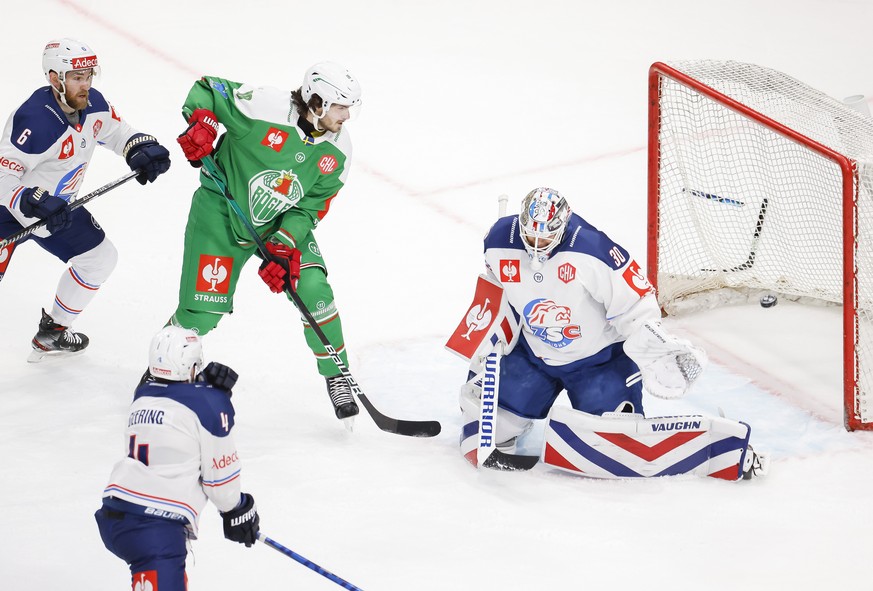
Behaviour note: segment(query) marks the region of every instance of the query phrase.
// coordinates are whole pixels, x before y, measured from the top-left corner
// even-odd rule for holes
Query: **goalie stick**
[[[273,540],[261,532],[259,532],[256,537],[266,545],[286,555],[342,587],[350,591],[362,591],[361,589],[336,575],[330,572],[292,550]]]
[[[432,437],[440,434],[441,426],[438,421],[418,421],[398,419],[386,416],[377,410],[362,391],[360,387],[296,291],[286,289],[285,293],[290,297],[308,324],[317,336],[325,350],[348,383],[354,395],[358,398],[378,427],[384,431],[405,436],[422,437]],[[216,164],[211,156],[200,159],[207,175],[224,196],[238,217],[242,221],[262,256],[267,261],[270,257],[263,241],[231,194]]]
[[[753,232],[749,251],[749,255],[745,262],[733,267],[719,271],[723,273],[743,271],[754,266],[758,247],[769,204],[769,199],[763,196],[758,213],[755,228]],[[688,192],[694,196],[735,207],[745,207],[746,202],[734,199],[723,197],[718,195],[697,190],[687,190],[683,187],[682,192]],[[706,268],[700,270],[706,272],[720,272],[716,269]]]
[[[93,199],[125,183],[140,174],[140,170],[136,170],[130,172],[119,178],[95,190],[88,194],[69,203],[66,211],[72,211],[81,207]],[[34,232],[47,224],[48,219],[43,219],[28,226],[4,239],[0,240],[0,250],[10,244],[18,242],[34,233]]]

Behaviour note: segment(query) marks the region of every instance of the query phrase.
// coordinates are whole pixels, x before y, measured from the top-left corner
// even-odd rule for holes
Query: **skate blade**
[[[57,360],[81,355],[85,350],[83,349],[75,352],[61,351],[45,351],[37,349],[33,349],[28,357],[27,362],[30,363],[39,363],[47,361]]]
[[[354,428],[354,422],[356,414],[352,416],[341,419],[344,424],[345,428],[350,432],[353,432]]]

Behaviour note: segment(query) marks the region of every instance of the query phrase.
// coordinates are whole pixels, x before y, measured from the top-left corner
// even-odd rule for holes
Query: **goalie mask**
[[[523,199],[519,216],[520,231],[524,245],[531,259],[532,266],[539,268],[553,250],[560,244],[571,213],[570,208],[564,197],[554,189],[540,187],[532,191]]]
[[[149,372],[156,378],[173,381],[190,381],[199,370],[202,365],[202,345],[200,337],[194,331],[171,325],[164,328],[153,337],[149,351]]]
[[[89,46],[81,42],[67,38],[50,41],[45,47],[42,59],[42,67],[47,81],[51,84],[50,72],[56,72],[61,85],[59,89],[62,98],[65,92],[65,79],[68,72],[91,69],[96,77],[100,72],[96,54]]]

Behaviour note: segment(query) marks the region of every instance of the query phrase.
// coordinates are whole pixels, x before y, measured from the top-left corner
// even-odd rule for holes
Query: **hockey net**
[[[767,292],[801,302],[843,306],[844,356],[843,379],[845,424],[848,429],[873,429],[873,207],[873,119],[787,75],[761,66],[729,61],[686,61],[652,64],[649,75],[649,218],[648,275],[657,288],[660,305],[669,314],[739,302],[751,302]]]

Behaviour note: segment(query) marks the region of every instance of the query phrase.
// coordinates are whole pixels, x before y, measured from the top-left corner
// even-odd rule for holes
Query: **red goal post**
[[[766,292],[799,302],[843,306],[843,366],[844,418],[846,429],[873,430],[873,120],[801,82],[775,70],[741,62],[701,60],[653,64],[649,71],[648,221],[648,276],[657,289],[659,302],[667,314],[742,302],[753,302]]]

